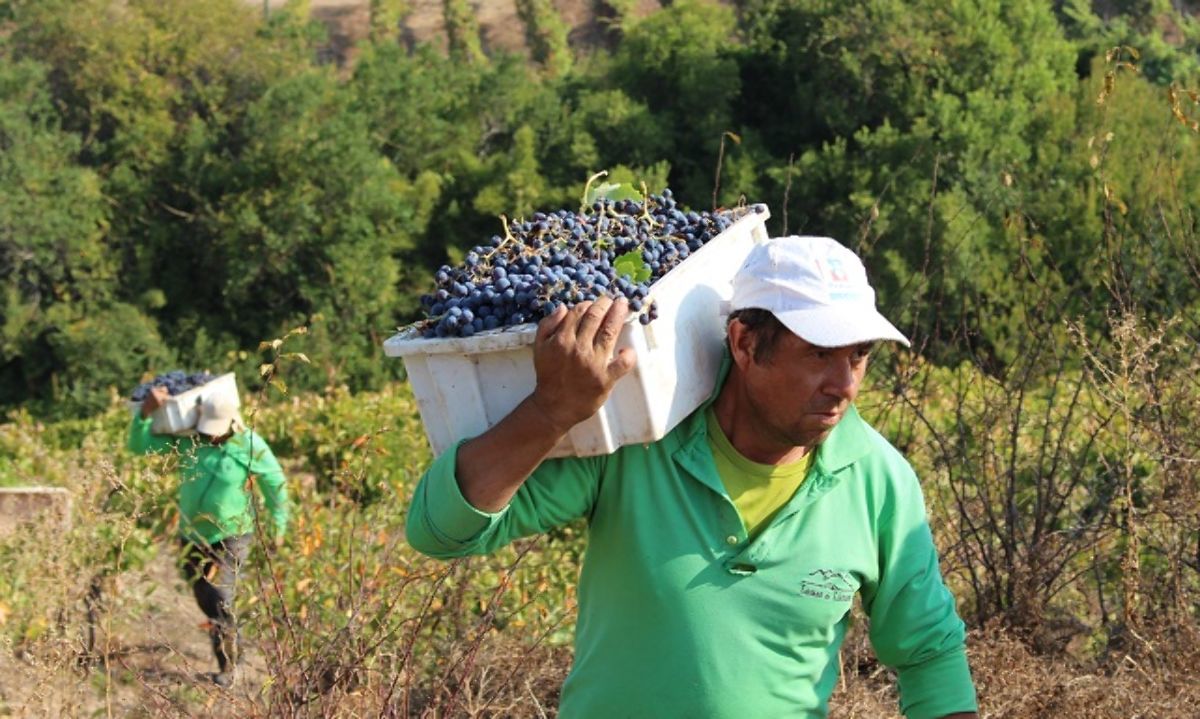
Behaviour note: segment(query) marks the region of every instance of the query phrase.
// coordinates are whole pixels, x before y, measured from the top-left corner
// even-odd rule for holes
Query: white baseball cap
[[[225,394],[213,393],[204,398],[200,407],[199,416],[196,426],[196,432],[215,437],[220,437],[232,431],[236,432],[241,431],[244,427],[239,411],[239,403],[235,397],[231,397]]]
[[[877,340],[893,340],[910,347],[910,341],[876,310],[874,290],[868,282],[865,269],[860,259],[849,249],[831,238],[810,236],[787,236],[768,240],[755,246],[733,280],[732,310],[756,308],[770,311],[793,333],[812,344],[823,347],[841,347]]]

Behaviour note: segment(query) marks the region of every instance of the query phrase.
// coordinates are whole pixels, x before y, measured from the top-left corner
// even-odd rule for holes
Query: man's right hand
[[[149,393],[144,400],[141,411],[142,417],[148,417],[153,412],[163,405],[169,396],[168,390],[164,387],[155,386],[151,388]]]
[[[618,380],[632,370],[636,362],[635,352],[627,347],[614,354],[613,350],[629,313],[628,303],[623,297],[615,301],[607,296],[594,301],[581,303],[568,310],[563,305],[539,323],[534,345],[534,364],[537,384],[531,400],[561,435],[576,424],[592,416],[603,404]]]
[[[583,303],[568,310],[562,306],[539,323],[534,346],[534,363],[537,383],[534,392],[489,430],[461,445],[457,455],[456,476],[462,494],[472,506],[482,511],[495,512],[504,507],[523,483],[574,425],[592,416],[604,403],[616,382],[634,367],[636,358],[633,350],[627,348],[612,354],[629,311],[626,301],[603,298],[593,303]]]

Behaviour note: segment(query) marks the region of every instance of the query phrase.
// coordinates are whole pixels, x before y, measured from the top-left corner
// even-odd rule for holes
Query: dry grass
[[[990,719],[1039,719],[1050,717],[1100,719],[1191,719],[1200,703],[1200,686],[1194,668],[1152,672],[1131,656],[1107,670],[1083,667],[1066,658],[1034,655],[1022,642],[1001,632],[972,635],[968,648],[981,702],[981,716]],[[236,700],[186,676],[147,669],[139,676],[126,676],[121,687],[106,698],[95,673],[90,677],[28,657],[15,663],[9,656],[0,662],[9,690],[15,683],[23,688],[21,702],[6,690],[8,716],[52,717],[115,716],[173,717],[293,716],[285,713],[265,713],[253,704],[254,687],[240,686]],[[569,653],[561,648],[529,651],[518,642],[499,639],[482,649],[473,672],[457,688],[458,698],[451,710],[436,716],[471,717],[553,717],[559,688],[569,665]],[[888,719],[900,716],[896,710],[894,686],[890,672],[868,661],[846,669],[847,677],[832,699],[830,719]],[[311,707],[301,716],[338,717],[374,716],[378,707],[365,690],[344,695],[334,702]],[[414,701],[409,708],[409,716],[430,716],[423,711],[437,702]],[[192,655],[203,648],[199,635],[184,651]]]
[[[986,719],[1043,719],[1051,717],[1066,719],[1194,719],[1200,706],[1200,647],[1194,632],[1177,632],[1173,637],[1170,628],[1164,628],[1157,640],[1141,642],[1135,652],[1114,653],[1097,662],[1082,662],[1063,652],[1052,656],[1036,654],[1023,640],[1002,629],[972,632],[968,639],[968,652],[980,702],[980,716]],[[831,701],[830,719],[898,719],[893,673],[872,660],[861,632],[848,638],[844,661],[845,679]]]

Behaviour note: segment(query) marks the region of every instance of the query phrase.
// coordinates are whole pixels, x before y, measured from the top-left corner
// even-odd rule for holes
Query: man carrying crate
[[[178,492],[180,515],[180,540],[183,547],[183,570],[201,610],[208,617],[210,639],[219,670],[212,678],[221,687],[232,687],[236,665],[241,656],[234,603],[239,571],[247,558],[256,527],[251,485],[259,487],[271,520],[266,527],[277,543],[282,540],[288,519],[288,498],[282,469],[266,441],[243,425],[234,399],[217,393],[204,400],[193,436],[156,435],[151,432],[151,414],[166,401],[169,392],[163,387],[153,387],[130,424],[128,447],[138,454],[175,453],[181,480]]]
[[[875,309],[874,294],[858,256],[829,238],[787,237],[757,245],[735,278],[727,336],[728,350],[713,397],[657,443],[624,447],[605,457],[545,459],[569,429],[598,411],[616,382],[635,366],[633,350],[613,351],[629,308],[608,298],[557,311],[540,323],[534,346],[536,389],[512,413],[482,435],[460,443],[433,462],[416,489],[406,528],[411,546],[431,556],[448,558],[490,552],[510,541],[587,517],[589,538],[581,575],[574,665],[561,693],[560,717],[824,717],[839,672],[838,655],[856,592],[870,618],[870,639],[881,661],[897,670],[901,709],[908,718],[977,717],[975,694],[964,650],[964,628],[940,573],[920,486],[908,461],[858,415],[853,405],[876,341],[909,341]]]

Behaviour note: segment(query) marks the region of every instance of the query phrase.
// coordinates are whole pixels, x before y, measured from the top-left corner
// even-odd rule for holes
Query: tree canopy
[[[1200,188],[1195,115],[1197,21],[1166,2],[1119,3],[1102,16],[1087,2],[880,0],[859,3],[753,0],[736,6],[687,0],[638,19],[616,3],[612,48],[573,49],[551,3],[522,3],[533,60],[483,53],[478,26],[460,4],[446,2],[448,50],[404,47],[381,18],[347,70],[321,61],[322,31],[296,3],[267,15],[239,0],[3,0],[0,14],[0,404],[70,415],[102,408],[146,375],[178,366],[236,371],[254,387],[259,344],[304,324],[311,367],[298,370],[292,384],[368,388],[398,376],[400,364],[381,357],[380,344],[398,325],[413,319],[433,269],[498,231],[498,215],[518,216],[577,203],[584,179],[599,170],[658,189],[668,185],[692,207],[765,201],[773,211],[772,230],[832,235],[860,251],[878,282],[881,301],[934,360],[952,365],[968,354],[999,373],[1023,350],[1015,339],[1037,306],[1068,307],[1101,334],[1114,303],[1135,292],[1148,312],[1196,315],[1198,288],[1170,264],[1189,261]],[[1101,262],[1122,267],[1120,287],[1096,268]],[[1030,299],[1018,278],[1036,278],[1041,296]]]

